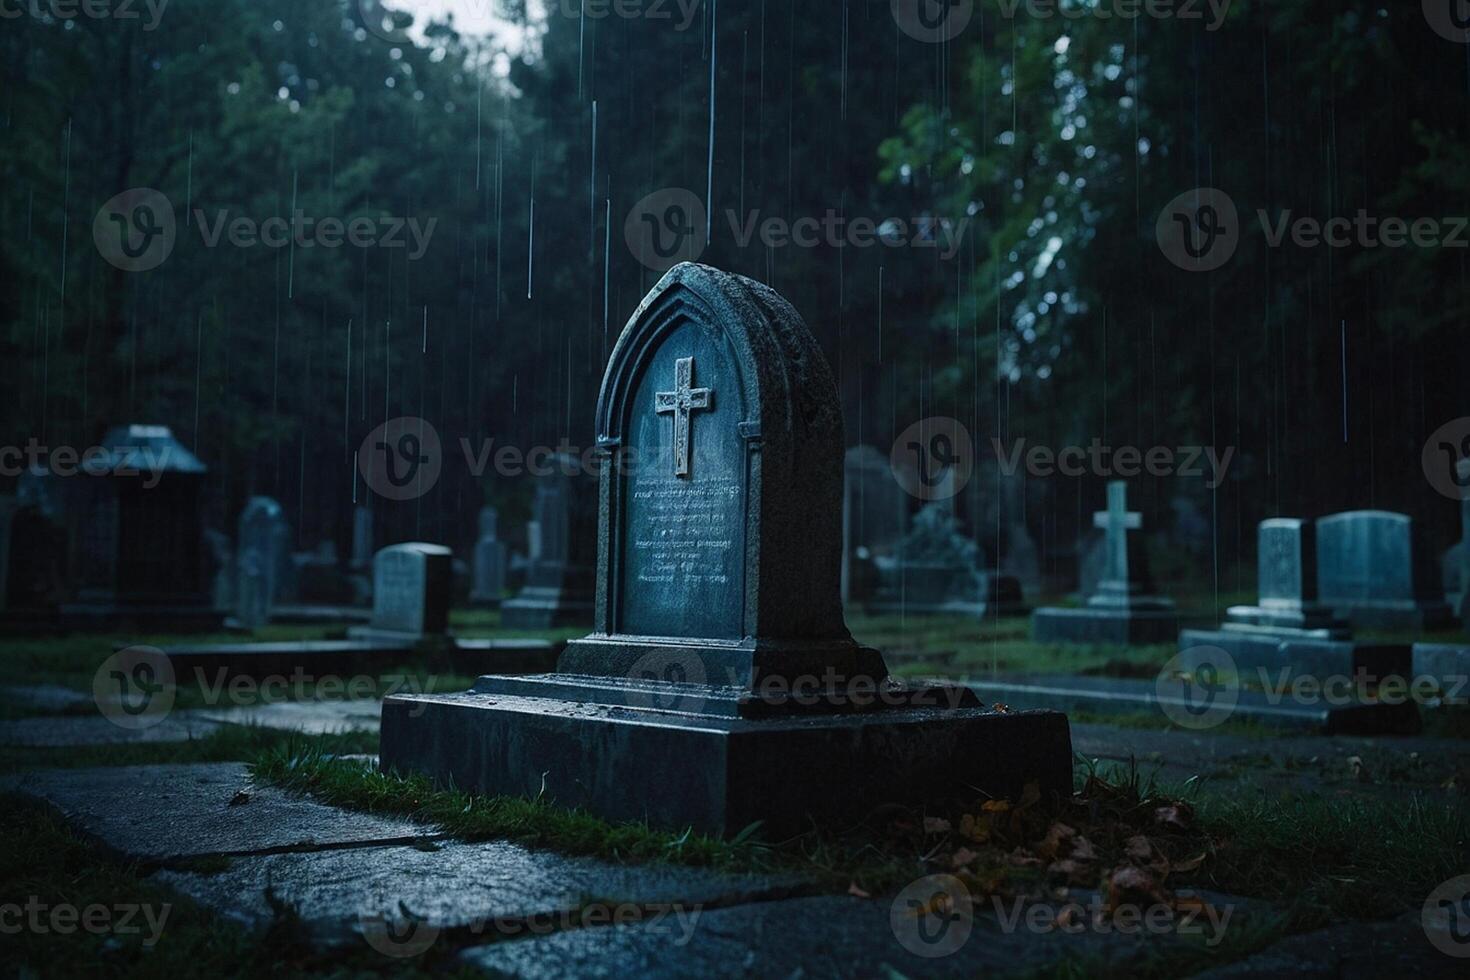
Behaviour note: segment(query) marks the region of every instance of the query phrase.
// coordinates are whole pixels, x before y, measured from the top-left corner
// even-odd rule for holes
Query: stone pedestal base
[[[1030,610],[1023,602],[986,603],[982,602],[951,602],[947,603],[901,602],[888,599],[863,603],[864,612],[869,615],[938,616],[962,616],[976,618],[1025,616]]]
[[[1173,643],[1180,632],[1177,611],[1171,608],[1149,608],[1139,609],[1088,606],[1079,608],[1044,607],[1033,613],[1033,639],[1037,642],[1089,644],[1139,645]]]
[[[1071,741],[1066,716],[1052,712],[997,713],[983,708],[970,690],[952,686],[911,688],[889,682],[839,697],[759,697],[729,688],[550,674],[530,677],[483,676],[469,693],[446,696],[396,696],[384,701],[380,756],[383,770],[425,774],[441,784],[476,793],[543,797],[612,821],[646,821],[656,827],[734,834],[757,821],[773,836],[802,832],[813,822],[850,827],[883,802],[913,805],[984,794],[1013,796],[1035,781],[1046,795],[1071,792]]]
[[[1374,682],[1390,676],[1408,678],[1411,666],[1410,647],[1404,644],[1365,644],[1351,641],[1327,640],[1309,636],[1278,635],[1229,629],[1216,631],[1183,630],[1179,639],[1180,651],[1186,655],[1182,667],[1189,668],[1189,653],[1196,648],[1211,647],[1223,650],[1231,656],[1243,682],[1251,687],[1270,687],[1282,681],[1304,676],[1319,679],[1365,677]],[[1208,651],[1201,651],[1200,659],[1209,660]]]
[[[1412,649],[1412,670],[1416,684],[1431,681],[1436,685],[1439,695],[1445,703],[1470,704],[1470,645],[1415,644]]]

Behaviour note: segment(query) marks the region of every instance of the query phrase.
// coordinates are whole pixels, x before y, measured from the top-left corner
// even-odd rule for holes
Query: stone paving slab
[[[458,941],[476,941],[567,927],[568,915],[590,901],[626,906],[624,922],[648,906],[700,907],[787,896],[802,883],[794,878],[720,874],[712,871],[664,865],[624,866],[530,850],[508,842],[446,842],[435,845],[360,848],[233,859],[226,870],[212,874],[177,871],[160,871],[157,879],[249,929],[266,928],[286,909],[293,910],[316,942],[360,943],[365,922],[410,920],[436,932],[459,931]]]
[[[155,865],[202,857],[424,841],[440,836],[435,827],[336,808],[273,788],[253,785],[243,762],[39,771],[9,776],[0,787],[49,802],[72,824],[122,856]]]
[[[193,713],[205,719],[223,724],[250,725],[315,735],[346,732],[378,732],[381,720],[381,700],[320,700],[276,702],[240,707],[201,709]]]
[[[1418,914],[1412,913],[1401,920],[1377,923],[1346,923],[1290,937],[1246,959],[1200,974],[1196,980],[1235,980],[1239,978],[1278,978],[1282,980],[1317,978],[1336,980],[1378,980],[1391,977],[1438,978],[1464,978],[1470,971],[1470,961],[1441,953],[1430,944]]]
[[[1009,926],[984,902],[978,904],[966,934],[965,918],[937,928],[924,939],[914,919],[893,921],[894,901],[827,896],[764,902],[701,911],[694,919],[669,916],[636,924],[588,928],[470,948],[461,953],[462,961],[496,976],[533,980],[544,978],[689,978],[799,977],[808,980],[878,977],[971,978],[995,973],[1009,975],[1051,970],[1067,959],[1084,959],[1090,969],[1139,961],[1182,938],[1124,934],[1089,928],[1072,933],[1051,929],[1034,930],[1008,906],[1003,907]]]
[[[100,714],[92,715],[34,717],[0,721],[0,745],[47,748],[89,745],[110,745],[182,742],[205,737],[218,729],[219,723],[185,712],[176,712],[145,728],[139,729],[123,728]]]

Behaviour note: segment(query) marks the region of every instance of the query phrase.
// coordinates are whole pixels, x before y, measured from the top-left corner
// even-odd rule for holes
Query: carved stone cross
[[[1107,485],[1108,510],[1094,514],[1094,527],[1105,530],[1105,551],[1107,558],[1104,580],[1128,581],[1131,570],[1128,564],[1127,531],[1142,529],[1141,514],[1127,511],[1126,482],[1112,481]]]
[[[674,423],[673,438],[674,472],[677,477],[687,477],[690,472],[691,440],[691,412],[698,410],[705,410],[711,408],[712,390],[708,388],[692,388],[694,361],[690,358],[677,358],[675,366],[675,390],[671,392],[656,392],[656,409],[657,414],[672,414]]]

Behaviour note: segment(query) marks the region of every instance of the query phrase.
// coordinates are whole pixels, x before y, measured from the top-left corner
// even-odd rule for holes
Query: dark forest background
[[[11,17],[0,32],[0,442],[87,446],[119,422],[166,423],[212,467],[213,525],[229,530],[248,494],[278,497],[304,547],[350,536],[354,449],[385,418],[418,414],[434,423],[446,448],[445,474],[430,496],[407,504],[373,501],[386,537],[469,544],[481,502],[499,502],[512,526],[525,515],[529,481],[474,477],[458,444],[586,446],[604,359],[617,330],[655,279],[623,241],[624,219],[637,200],[663,187],[706,193],[714,69],[713,239],[701,260],[769,282],[806,316],[838,374],[850,441],[888,450],[896,433],[928,414],[959,417],[988,458],[991,436],[1045,445],[1236,446],[1228,482],[1213,494],[1200,478],[1137,479],[1131,497],[1151,528],[1169,533],[1186,498],[1211,525],[1198,576],[1250,557],[1258,519],[1375,507],[1415,513],[1438,549],[1458,538],[1456,507],[1428,486],[1419,457],[1430,432],[1470,410],[1466,249],[1269,248],[1254,216],[1470,216],[1470,48],[1431,31],[1419,3],[1352,0],[1235,0],[1225,22],[1005,16],[1012,3],[980,2],[969,28],[948,44],[921,43],[898,30],[888,0],[718,0],[681,32],[674,20],[537,16],[502,1],[533,32],[529,51],[498,73],[493,44],[434,25],[417,40],[382,28],[382,9],[345,0],[171,0],[154,31],[143,21]],[[404,249],[206,248],[190,214],[289,215],[293,203],[310,216],[396,215],[438,220],[427,254],[412,262]],[[769,217],[974,218],[954,259],[931,249],[740,248],[722,216],[727,209]],[[1245,230],[1235,259],[1211,274],[1176,269],[1155,243],[1155,220],[1168,201],[1199,185],[1222,188],[1238,205]],[[165,193],[179,215],[178,245],[159,269],[128,274],[104,262],[90,234],[98,209],[118,192],[142,185]],[[1102,502],[1101,479],[1035,481],[1019,499],[1039,540],[1065,541]]]

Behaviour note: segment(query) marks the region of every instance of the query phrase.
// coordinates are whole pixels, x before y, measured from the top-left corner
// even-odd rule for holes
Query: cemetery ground
[[[99,963],[116,972],[329,975],[793,975],[932,976],[999,970],[1022,975],[1180,975],[1234,968],[1248,973],[1353,969],[1447,975],[1457,963],[1428,946],[1420,918],[1426,895],[1465,869],[1470,748],[1463,719],[1434,716],[1418,737],[1322,737],[1232,721],[1203,733],[1181,729],[1154,715],[1072,713],[1075,798],[1055,807],[1030,796],[914,809],[878,808],[854,828],[772,839],[755,826],[726,840],[602,821],[537,800],[475,797],[375,771],[377,701],[343,704],[345,692],[459,691],[473,682],[409,662],[363,686],[300,683],[281,694],[303,711],[277,714],[237,704],[219,688],[182,678],[167,721],[132,733],[99,716],[92,679],[118,640],[164,646],[178,637],[75,635],[63,638],[8,639],[0,647],[7,675],[28,682],[1,694],[0,906],[35,907],[42,927],[0,934],[7,960],[49,975],[91,975]],[[851,617],[855,636],[887,652],[896,674],[971,677],[1050,673],[1139,678],[1156,675],[1175,647],[1085,648],[1032,644],[1026,619]],[[917,956],[903,941],[902,897],[937,902],[936,875],[964,884],[966,936],[946,957]],[[569,639],[582,631],[505,632],[496,613],[457,611],[452,626],[461,637]],[[109,909],[110,922],[92,930],[46,917],[54,908]],[[321,627],[265,626],[259,640],[324,639]],[[1163,910],[1157,929],[1125,922],[1129,908]],[[152,931],[142,913],[124,930],[121,908],[168,916]]]

